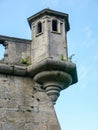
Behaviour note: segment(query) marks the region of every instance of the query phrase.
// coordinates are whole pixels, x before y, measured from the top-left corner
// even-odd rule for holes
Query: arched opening
[[[38,22],[37,27],[37,34],[42,32],[42,23],[40,22]]]
[[[3,44],[3,43],[0,42],[0,60],[2,60],[4,58],[5,48]]]
[[[52,31],[56,31],[57,33],[58,29],[58,24],[57,20],[52,20]]]

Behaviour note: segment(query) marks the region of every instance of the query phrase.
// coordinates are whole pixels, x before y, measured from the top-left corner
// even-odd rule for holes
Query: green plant
[[[66,61],[66,60],[63,54],[62,53],[60,58],[62,61]]]
[[[75,55],[76,54],[72,54],[69,58],[68,56],[68,61],[71,62],[72,62],[73,55],[74,57]]]
[[[30,65],[30,57],[26,57],[28,58],[23,58],[20,60],[20,64]]]

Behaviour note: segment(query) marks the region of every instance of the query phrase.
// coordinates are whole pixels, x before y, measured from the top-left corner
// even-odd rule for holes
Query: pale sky
[[[43,0],[26,0],[28,1],[20,0],[0,0],[0,35],[10,36],[14,37],[18,37],[27,39],[31,39],[31,31],[28,24],[27,19],[30,16],[36,13],[45,8],[48,8],[69,14],[70,30],[67,36],[69,56],[72,54],[76,54],[73,58],[73,62],[76,63],[77,67],[78,79],[79,80],[77,84],[71,86],[65,90],[61,92],[61,94],[55,106],[56,111],[62,130],[98,130],[98,67],[98,26],[98,0]],[[3,49],[0,45],[0,58],[2,57]]]

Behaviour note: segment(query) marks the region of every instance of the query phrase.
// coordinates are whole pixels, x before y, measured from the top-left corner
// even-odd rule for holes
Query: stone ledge
[[[27,68],[22,66],[11,65],[3,64],[0,63],[0,73],[3,74],[13,75],[22,76],[27,76]]]
[[[24,43],[31,43],[31,40],[19,38],[12,37],[0,35],[0,40],[1,42],[6,41],[14,42],[18,42],[21,43],[19,42]]]
[[[65,72],[71,75],[72,79],[72,84],[76,83],[78,80],[77,75],[76,66],[75,64],[71,62],[67,62],[66,60],[66,62],[53,60],[49,59],[45,59],[47,60],[44,60],[40,62],[37,64],[31,65],[27,67],[27,66],[12,65],[2,64],[0,62],[0,73],[3,74],[13,75],[22,76],[32,77],[32,78],[37,74],[44,71],[51,70],[56,70]]]
[[[66,61],[67,62],[62,61],[58,61],[50,59],[47,59],[42,61],[38,63],[40,64],[31,65],[27,68],[27,72],[33,77],[38,73],[49,70],[57,70],[65,72],[71,75],[72,79],[72,84],[76,83],[78,81],[77,74],[76,65],[74,63]]]

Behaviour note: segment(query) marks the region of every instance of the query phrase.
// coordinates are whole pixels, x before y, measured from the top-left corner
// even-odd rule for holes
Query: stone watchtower
[[[66,14],[51,10],[47,9],[46,9],[34,15],[29,18],[28,17],[28,21],[32,31],[32,36],[31,53],[31,61],[32,63],[36,63],[43,60],[48,59],[58,60],[60,61],[64,59],[64,60],[68,60],[67,47],[66,36],[68,29],[69,31],[68,15]]]
[[[53,105],[55,104],[60,94],[60,91],[64,89],[77,82],[77,78],[76,65],[70,61],[68,61],[67,40],[66,36],[69,29],[68,14],[63,13],[48,9],[44,9],[38,13],[28,18],[28,20],[31,30],[32,34],[32,38],[31,40],[16,38],[5,36],[0,36],[0,44],[4,45],[5,49],[4,58],[0,62],[0,130],[61,130],[55,112]]]

